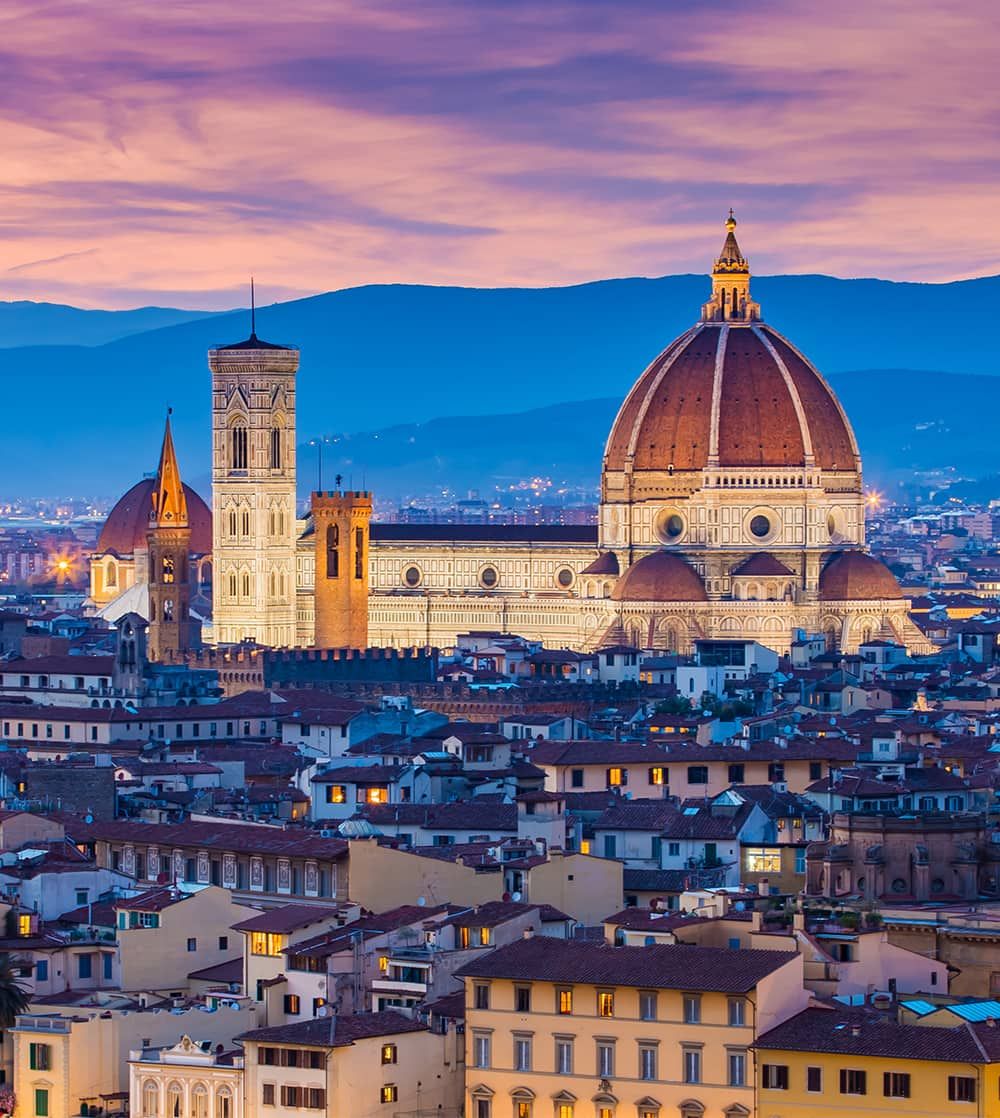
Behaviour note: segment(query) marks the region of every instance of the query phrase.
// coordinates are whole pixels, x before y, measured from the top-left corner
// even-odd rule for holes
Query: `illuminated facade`
[[[655,358],[628,394],[612,426],[603,460],[599,524],[591,527],[548,527],[371,525],[367,632],[373,645],[453,645],[457,633],[480,629],[517,633],[556,646],[592,649],[623,638],[641,647],[688,652],[698,637],[750,638],[785,653],[799,630],[825,634],[829,644],[851,651],[873,636],[897,640],[918,651],[930,646],[910,620],[900,587],[888,569],[865,551],[864,498],[859,450],[850,423],[824,378],[792,344],[766,324],[750,292],[750,268],[736,240],[732,215],[712,275],[712,292],[697,322]],[[300,550],[299,616],[303,643],[311,643],[313,588],[310,539]]]
[[[253,332],[246,341],[209,351],[212,380],[212,471],[214,580],[213,585],[213,636],[217,643],[234,643],[249,639],[274,648],[297,644],[295,609],[296,561],[296,500],[295,395],[299,350],[263,342]]]

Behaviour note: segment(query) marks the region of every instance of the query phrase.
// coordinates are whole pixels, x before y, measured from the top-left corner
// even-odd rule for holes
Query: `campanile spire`
[[[725,224],[726,237],[721,251],[715,262],[712,272],[712,298],[702,307],[702,321],[752,322],[760,320],[760,306],[750,298],[750,274],[749,263],[740,250],[735,234],[737,223],[731,208]]]
[[[152,527],[174,527],[185,528],[189,527],[186,498],[178,466],[173,442],[170,418],[173,409],[168,409],[155,487],[152,498],[153,504],[150,521]]]

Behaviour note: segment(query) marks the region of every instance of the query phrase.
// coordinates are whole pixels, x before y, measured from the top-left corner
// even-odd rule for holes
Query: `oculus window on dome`
[[[668,508],[661,511],[657,516],[655,524],[655,532],[660,541],[665,544],[675,544],[683,538],[686,530],[686,523],[682,514],[675,509]]]
[[[497,570],[494,566],[488,565],[481,569],[479,576],[479,580],[480,584],[483,588],[488,590],[496,588],[499,583],[499,574]]]

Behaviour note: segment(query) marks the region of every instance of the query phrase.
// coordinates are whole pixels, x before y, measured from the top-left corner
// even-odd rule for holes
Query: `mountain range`
[[[652,357],[696,318],[709,286],[702,275],[612,280],[564,288],[491,290],[390,285],[348,289],[257,309],[257,331],[263,338],[301,346],[298,423],[303,490],[315,482],[316,451],[305,445],[311,437],[335,438],[324,456],[327,484],[338,471],[394,497],[447,485],[459,490],[485,487],[537,473],[571,484],[596,484],[603,440],[620,399]],[[206,490],[209,444],[209,384],[206,349],[248,336],[248,312],[203,313],[161,308],[108,312],[38,304],[0,304],[0,495],[115,495],[155,465],[165,409],[171,405],[182,468],[195,485]],[[767,319],[787,335],[831,378],[858,432],[869,478],[891,485],[911,471],[951,468],[962,476],[983,477],[995,469],[984,420],[1000,400],[1000,361],[974,323],[991,320],[1000,295],[1000,276],[936,285],[803,275],[755,278],[754,291]]]

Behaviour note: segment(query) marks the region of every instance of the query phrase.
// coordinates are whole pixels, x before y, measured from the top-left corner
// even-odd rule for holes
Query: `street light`
[[[310,440],[308,445],[317,447],[318,451],[318,491],[323,493],[323,463],[322,448],[325,443],[329,443],[329,438],[324,436],[319,438]]]

